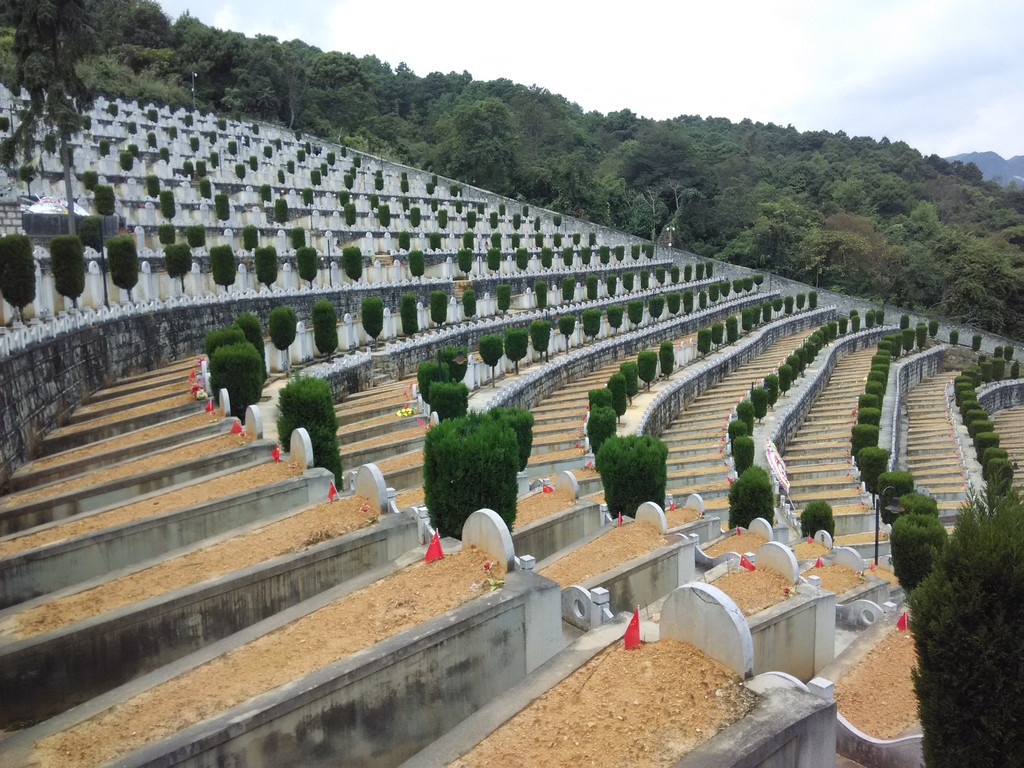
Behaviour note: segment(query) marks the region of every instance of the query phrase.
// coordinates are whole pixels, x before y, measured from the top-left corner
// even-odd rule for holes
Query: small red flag
[[[741,531],[739,526],[737,526],[736,529],[736,534],[737,536],[741,535]]]
[[[593,461],[591,460],[590,462],[589,460],[586,466],[586,467],[591,468],[593,467]]]
[[[271,456],[276,464],[280,461],[280,446],[275,444],[275,448],[271,452]]]
[[[906,631],[908,628],[908,616],[907,612],[903,612],[897,622],[897,629],[900,631]]]
[[[815,568],[819,568],[823,567],[823,564],[821,559],[819,556],[816,561],[814,565]]]
[[[639,617],[639,609],[637,608],[625,631],[624,638],[624,649],[628,650],[641,644],[640,636]]]
[[[427,426],[426,421],[425,423],[423,419],[417,417],[417,421],[420,426],[424,426],[425,427]]]
[[[553,493],[553,487],[552,487],[546,483],[542,485],[542,493]]]
[[[235,435],[242,434],[243,430],[240,422],[236,419],[233,423],[230,432]]]
[[[813,542],[813,540],[811,536],[809,535],[807,538],[807,542],[808,544],[812,544]]]
[[[435,531],[426,552],[425,558],[425,562],[429,563],[444,557],[438,533],[439,532]]]
[[[676,506],[674,499],[669,506],[669,511],[671,511],[675,510]]]
[[[621,512],[619,512],[618,515],[618,526],[622,526],[623,522],[623,520]]]
[[[207,401],[205,408],[205,413],[213,413],[215,409],[212,398]]]
[[[756,569],[754,564],[744,555],[741,555],[740,565],[744,568],[749,571],[753,571]]]
[[[333,481],[333,479],[330,483],[328,491],[328,496],[329,502],[333,502],[335,497],[337,494],[337,490]]]
[[[189,378],[190,381],[194,381],[196,377],[196,372],[194,368],[190,373]]]
[[[873,561],[870,566],[870,570],[874,570],[876,569],[876,565]]]

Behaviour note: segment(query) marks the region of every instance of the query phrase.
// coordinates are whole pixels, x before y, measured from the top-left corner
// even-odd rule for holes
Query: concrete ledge
[[[220,472],[240,467],[267,458],[275,443],[259,439],[238,448],[202,456],[176,464],[121,478],[10,508],[0,512],[0,536],[7,536],[49,523],[123,504],[132,499]]]
[[[669,533],[683,534],[684,535],[696,534],[701,545],[705,544],[721,536],[721,522],[718,517],[710,516],[705,516],[688,523],[669,529]]]
[[[836,752],[841,755],[870,768],[924,768],[922,743],[923,738],[920,734],[889,740],[880,740],[863,733],[845,719],[841,714],[837,713],[836,740]]]
[[[521,555],[530,554],[539,562],[570,546],[575,542],[602,528],[601,514],[599,505],[593,502],[581,501],[571,508],[513,530],[512,537],[515,551]]]
[[[169,394],[152,395],[136,399],[129,404],[116,405],[110,404],[98,408],[105,400],[93,401],[87,405],[91,406],[98,406],[93,409],[84,411],[78,408],[71,415],[68,422],[69,425],[78,425],[92,420],[106,417],[128,409],[150,404],[164,400],[175,399],[186,393],[190,386],[184,376],[181,381],[182,390]]]
[[[745,717],[705,742],[675,764],[675,768],[822,768],[835,765],[836,739],[836,704],[795,688],[774,688],[760,694],[754,710]]]
[[[836,615],[836,595],[811,585],[800,585],[796,590],[796,594],[778,604],[747,618],[754,646],[754,674],[772,671],[783,671],[806,683],[813,678],[833,659]]]
[[[692,581],[694,577],[694,551],[697,545],[694,540],[672,535],[665,538],[674,541],[663,547],[631,560],[583,582],[582,586],[590,590],[601,586],[609,592],[609,608],[613,614],[625,611],[633,611],[638,605],[647,606],[667,595],[681,585]]]
[[[10,480],[9,485],[11,494],[17,492],[123,462],[140,458],[194,441],[203,439],[230,430],[230,421],[222,419],[193,429],[147,440],[144,444],[138,444],[40,469],[16,473]]]
[[[381,518],[379,524],[295,554],[286,555],[165,594],[22,641],[0,649],[0,727],[20,722],[44,719],[227,636],[377,566],[390,561],[418,545],[416,521],[410,516],[389,515]]]
[[[4,608],[132,565],[260,519],[268,519],[290,508],[324,499],[331,476],[327,470],[316,468],[299,477],[120,525],[0,558],[0,608]]]
[[[203,404],[196,401],[165,410],[148,413],[97,426],[63,434],[48,435],[41,441],[41,455],[47,456],[134,431],[177,419],[181,417],[203,412]]]
[[[560,630],[558,585],[531,573],[511,572],[502,589],[481,596],[464,605],[167,738],[118,759],[120,766],[316,765],[344,763],[348,765],[394,765],[411,756],[531,673],[559,649]]]

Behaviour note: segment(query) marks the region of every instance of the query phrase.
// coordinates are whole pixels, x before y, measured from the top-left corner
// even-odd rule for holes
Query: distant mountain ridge
[[[964,163],[973,162],[981,171],[985,180],[994,180],[1006,187],[1012,180],[1020,187],[1024,187],[1024,155],[1019,155],[1007,160],[994,151],[966,153],[947,158],[948,161],[960,161]]]

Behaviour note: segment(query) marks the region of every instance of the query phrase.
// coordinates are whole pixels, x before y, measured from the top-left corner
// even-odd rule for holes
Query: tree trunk
[[[72,180],[71,173],[73,161],[73,156],[71,148],[67,140],[62,138],[61,145],[61,156],[63,168],[65,193],[66,200],[68,208],[68,231],[69,235],[77,235],[76,222],[74,212],[74,203],[72,191]]]

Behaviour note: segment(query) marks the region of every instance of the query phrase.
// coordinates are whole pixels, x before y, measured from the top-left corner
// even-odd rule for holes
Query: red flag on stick
[[[275,444],[275,448],[271,452],[271,456],[276,464],[280,462],[280,446]]]
[[[807,538],[807,542],[808,544],[812,544],[813,542],[813,538],[809,535]]]
[[[212,398],[209,398],[205,407],[205,412],[209,414],[210,413],[214,413],[215,409]]]
[[[333,479],[330,483],[328,491],[328,496],[329,502],[333,502],[337,494],[337,490],[333,481]]]
[[[908,628],[908,616],[907,612],[903,612],[897,622],[897,629],[900,631],[906,631]]]
[[[428,547],[425,557],[425,562],[429,563],[444,557],[438,533],[439,532],[435,531]]]
[[[873,561],[870,566],[870,570],[874,570],[876,569],[876,565]]]
[[[669,506],[669,511],[671,511],[675,510],[676,506],[674,499]]]
[[[641,644],[640,636],[639,617],[639,609],[637,608],[626,629],[624,635],[624,649],[628,650]]]
[[[737,526],[736,529],[736,534],[737,536],[741,535],[741,531],[739,526]]]
[[[192,369],[189,376],[189,381],[194,381],[196,377],[196,373],[195,369]]]
[[[242,434],[243,430],[240,422],[236,418],[232,425],[230,432],[234,435],[238,435]]]
[[[542,493],[553,493],[554,488],[546,483],[542,485]]]
[[[815,568],[820,568],[824,566],[820,557],[818,557],[814,565]]]
[[[621,513],[620,511],[618,514],[618,526],[622,526],[623,522],[623,521]]]
[[[752,571],[756,570],[755,566],[745,555],[741,555],[740,565],[748,571]]]

